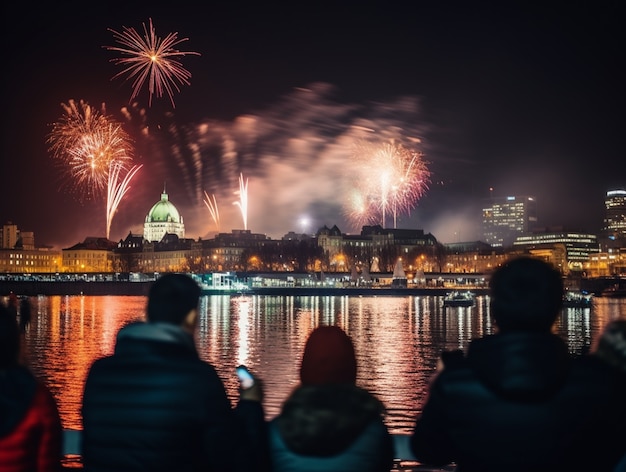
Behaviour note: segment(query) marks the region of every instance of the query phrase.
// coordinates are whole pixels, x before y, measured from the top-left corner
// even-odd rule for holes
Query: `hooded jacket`
[[[0,470],[4,472],[33,471],[47,472],[61,470],[62,447],[62,427],[55,400],[45,385],[37,380],[28,369],[21,365],[0,371]]]
[[[477,471],[575,471],[580,470],[611,471],[624,446],[624,413],[623,398],[619,400],[618,378],[608,366],[589,358],[571,359],[564,341],[550,333],[508,332],[471,341],[466,357],[458,358],[435,378],[421,416],[417,419],[410,445],[419,462],[437,465],[458,463],[458,472]]]
[[[328,471],[357,472],[380,471],[388,472],[393,466],[393,442],[383,421],[384,408],[380,401],[365,390],[350,384],[328,384],[299,386],[286,401],[280,414],[270,422],[270,447],[274,471],[287,472],[315,472]]]
[[[192,336],[177,326],[167,323],[136,323],[119,330],[114,354],[94,362],[87,377],[83,398],[83,463],[89,472],[142,470],[151,471],[220,471],[243,470],[254,465],[257,470],[263,470],[262,454],[266,443],[264,415],[260,402],[240,401],[236,409],[232,409],[223,384],[214,367],[199,358]]]

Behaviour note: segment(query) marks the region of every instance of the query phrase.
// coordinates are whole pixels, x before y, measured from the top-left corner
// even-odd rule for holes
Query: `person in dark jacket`
[[[614,375],[606,369],[595,366],[586,355],[576,359],[570,355],[566,343],[550,331],[562,307],[563,284],[561,275],[548,264],[535,258],[521,257],[508,262],[494,272],[490,280],[491,312],[498,333],[471,341],[466,355],[448,356],[449,360],[432,382],[426,403],[416,421],[410,444],[418,461],[432,465],[456,463],[458,472],[575,471],[612,471],[626,444],[624,438],[624,399],[619,397]]]
[[[352,341],[342,329],[336,326],[320,326],[311,332],[306,344],[301,363],[300,373],[301,383],[284,403],[281,413],[270,422],[270,447],[273,472],[320,472],[324,471],[361,472],[389,472],[393,466],[394,453],[392,439],[384,423],[384,405],[368,391],[356,386],[357,365]]]
[[[197,325],[200,288],[190,276],[170,273],[158,278],[150,288],[147,305],[147,321],[127,325],[119,331],[113,355],[95,361],[90,368],[84,387],[82,410],[83,426],[82,456],[85,470],[90,472],[111,471],[204,471],[266,470],[268,463],[266,427],[262,402],[262,385],[257,381],[254,387],[241,391],[238,405],[233,409],[227,396],[225,388],[214,367],[200,359],[194,341],[194,333]]]
[[[62,450],[62,426],[55,399],[44,383],[40,381],[24,366],[19,364],[20,334],[16,317],[0,302],[0,471],[5,472],[55,472],[61,470]]]

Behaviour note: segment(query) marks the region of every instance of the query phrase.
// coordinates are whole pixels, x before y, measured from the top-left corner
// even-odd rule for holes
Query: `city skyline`
[[[593,232],[601,229],[605,191],[626,187],[626,176],[620,172],[624,74],[615,59],[623,39],[615,2],[600,2],[590,6],[570,6],[567,10],[514,3],[500,9],[485,5],[459,6],[412,5],[390,2],[357,7],[312,5],[309,11],[258,5],[219,6],[208,15],[195,4],[154,2],[150,7],[111,3],[97,17],[65,5],[44,6],[35,11],[3,10],[19,32],[5,37],[10,47],[4,95],[9,120],[4,129],[0,218],[36,234],[36,243],[63,247],[89,236],[105,235],[105,200],[78,201],[60,187],[61,178],[47,150],[45,139],[67,100],[85,100],[95,108],[105,102],[108,113],[122,121],[135,142],[135,164],[143,166],[111,221],[111,239],[118,240],[130,231],[141,233],[141,223],[165,184],[193,239],[214,233],[216,224],[204,199],[210,195],[219,207],[219,224],[224,232],[244,226],[236,195],[240,174],[246,177],[248,229],[276,238],[290,231],[299,231],[302,218],[308,218],[310,230],[336,224],[344,233],[361,230],[347,219],[340,202],[348,197],[346,180],[355,172],[349,157],[353,142],[365,136],[409,144],[427,160],[432,182],[410,211],[398,216],[397,227],[419,228],[445,242],[480,239],[480,210],[486,198],[493,196],[530,195],[537,197],[538,225]],[[199,53],[182,59],[192,77],[171,97],[138,93],[135,105],[128,105],[132,84],[111,78],[120,70],[111,64],[113,37],[110,30],[139,29],[151,20],[159,36],[175,33],[187,39],[180,49]],[[395,225],[389,215],[386,227]]]

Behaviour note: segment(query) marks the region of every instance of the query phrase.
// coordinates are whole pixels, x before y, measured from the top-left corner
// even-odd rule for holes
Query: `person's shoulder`
[[[616,367],[609,364],[594,354],[583,354],[572,359],[571,366],[571,380],[576,383],[584,385],[591,389],[608,388],[613,389],[618,388],[626,391],[626,374]]]
[[[61,423],[57,404],[52,392],[44,382],[38,380],[33,401],[33,407],[47,417],[60,428]]]
[[[449,369],[461,368],[467,365],[466,358],[464,352],[460,349],[455,349],[457,350],[443,351],[441,354],[441,359],[444,368]]]

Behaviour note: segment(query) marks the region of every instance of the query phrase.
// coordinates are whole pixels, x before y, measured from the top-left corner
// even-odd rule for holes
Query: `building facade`
[[[607,192],[605,200],[605,215],[603,221],[604,225],[602,229],[603,236],[609,239],[614,240],[619,239],[626,240],[626,190],[620,190],[612,190]]]
[[[482,211],[483,240],[493,247],[510,247],[517,237],[529,233],[537,224],[537,211],[535,198],[531,196],[506,196],[508,197],[491,198],[485,206]]]
[[[517,237],[513,246],[528,254],[537,256],[549,261],[565,275],[568,275],[573,272],[582,272],[591,255],[595,255],[600,252],[600,248],[597,236],[593,234],[560,231],[562,232],[547,232],[535,233]]]
[[[62,250],[62,260],[63,272],[80,273],[78,272],[91,273],[104,273],[113,271],[113,249],[116,247],[115,243],[103,237],[87,237],[84,241],[73,246]]]

